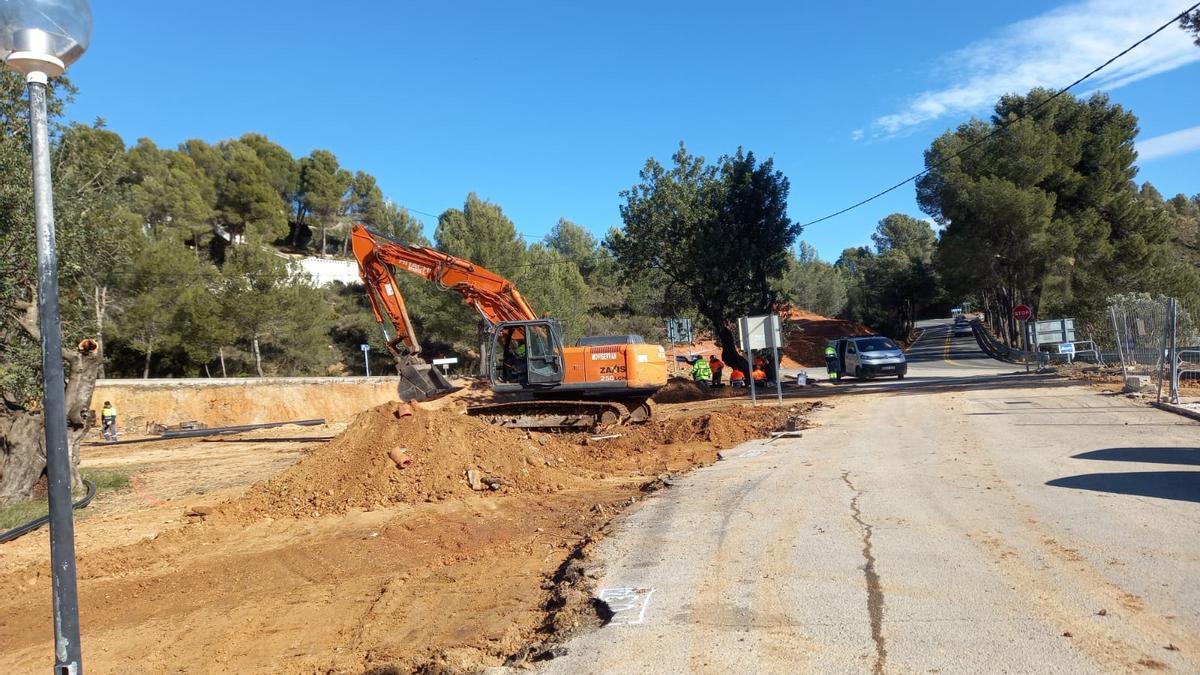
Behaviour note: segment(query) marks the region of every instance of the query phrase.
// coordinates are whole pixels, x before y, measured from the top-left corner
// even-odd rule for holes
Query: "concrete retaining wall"
[[[247,424],[323,417],[330,421],[346,419],[363,410],[397,399],[397,377],[354,377],[320,378],[293,378],[104,379],[97,382],[92,407],[98,412],[105,401],[112,401],[118,409],[120,427],[124,432],[141,433],[152,422],[169,425],[194,419],[212,426]]]

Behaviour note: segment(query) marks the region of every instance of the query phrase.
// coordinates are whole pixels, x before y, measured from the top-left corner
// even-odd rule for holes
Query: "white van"
[[[885,336],[862,336],[841,338],[833,342],[841,361],[841,374],[852,376],[859,379],[868,379],[880,376],[895,376],[902,380],[907,375],[907,365],[904,353],[895,342]]]

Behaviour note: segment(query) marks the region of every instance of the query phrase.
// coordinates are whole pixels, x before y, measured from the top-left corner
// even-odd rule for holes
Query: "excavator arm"
[[[454,390],[443,376],[425,362],[404,300],[396,283],[393,270],[400,269],[433,282],[442,288],[458,292],[467,304],[475,308],[490,326],[507,321],[537,320],[536,313],[512,283],[498,274],[465,260],[427,247],[400,242],[361,225],[355,225],[351,231],[351,243],[375,318],[383,329],[387,346],[399,366],[401,378],[400,396],[404,400],[420,400],[439,396]],[[385,315],[393,327],[395,335],[390,337],[384,324]]]

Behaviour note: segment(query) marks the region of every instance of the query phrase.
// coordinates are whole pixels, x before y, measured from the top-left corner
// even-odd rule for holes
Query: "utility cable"
[[[18,538],[41,527],[49,522],[50,518],[48,514],[11,529],[0,534],[0,544],[9,542]],[[92,500],[96,493],[96,484],[87,478],[82,479],[87,489],[86,495],[72,505],[72,509],[80,509],[86,507]]]
[[[814,225],[851,211],[916,180],[935,169],[977,147],[1014,124],[1019,118],[1014,118],[1009,120],[1001,121],[997,127],[981,138],[935,163],[931,166],[863,200],[823,217],[804,223],[802,227]],[[1054,100],[1088,79],[1172,25],[1178,22],[1200,6],[1200,1],[1190,7],[1089,72],[1033,107],[1026,116],[1028,117]]]

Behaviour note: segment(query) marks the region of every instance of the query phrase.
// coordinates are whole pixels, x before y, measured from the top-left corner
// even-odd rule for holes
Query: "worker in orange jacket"
[[[725,363],[715,355],[709,356],[709,364],[712,374],[711,386],[721,386],[722,375]]]
[[[734,367],[731,371],[730,385],[736,387],[747,386],[747,384],[745,373],[738,368]]]

